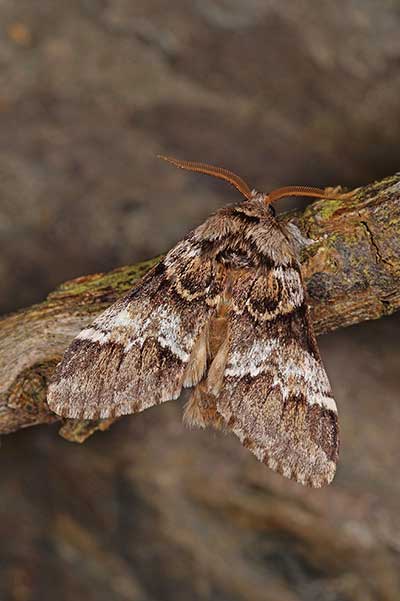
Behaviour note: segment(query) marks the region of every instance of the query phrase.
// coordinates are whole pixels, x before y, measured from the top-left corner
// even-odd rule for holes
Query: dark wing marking
[[[137,412],[156,404],[178,397],[183,386],[195,385],[201,378],[206,368],[207,355],[205,334],[208,321],[215,311],[222,285],[223,272],[215,264],[212,258],[204,257],[198,244],[187,238],[170,251],[163,262],[150,271],[137,286],[98,317],[89,328],[84,329],[68,348],[49,388],[48,403],[51,409],[64,417],[93,419],[104,418]]]
[[[221,345],[208,371],[207,378],[198,384],[189,404],[186,419],[201,426],[207,423],[232,430],[240,439],[243,445],[253,452],[258,459],[283,475],[304,484],[319,487],[331,481],[334,476],[339,444],[337,414],[328,379],[321,361],[304,296],[304,290],[298,266],[293,262],[289,265],[257,273],[246,271],[238,272],[231,287],[230,309],[226,319],[227,335],[225,343]]]

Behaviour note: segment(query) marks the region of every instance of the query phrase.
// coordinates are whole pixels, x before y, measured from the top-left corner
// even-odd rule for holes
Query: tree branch
[[[336,189],[331,198],[312,203],[303,211],[284,215],[280,218],[297,226],[303,236],[302,268],[308,291],[316,333],[320,334],[341,327],[390,314],[400,308],[400,173],[342,196]],[[41,303],[4,318],[0,322],[0,434],[9,433],[28,426],[59,421],[59,417],[50,412],[46,403],[46,389],[48,380],[67,346],[75,335],[92,321],[94,317],[133,285],[158,259],[154,259],[137,265],[117,269],[109,273],[86,276],[64,283]],[[62,420],[61,435],[70,440],[82,442],[97,429],[106,429],[114,420],[85,421]],[[304,237],[313,240],[305,244]]]

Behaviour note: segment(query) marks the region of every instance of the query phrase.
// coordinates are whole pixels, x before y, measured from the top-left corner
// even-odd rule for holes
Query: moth
[[[184,421],[191,426],[210,426],[235,433],[245,448],[249,449],[259,460],[284,476],[305,485],[320,487],[333,479],[338,456],[339,438],[336,406],[314,335],[292,230],[276,220],[272,202],[287,195],[325,197],[324,189],[288,186],[266,194],[253,190],[238,176],[227,170],[209,165],[161,157],[181,168],[210,175],[228,182],[238,189],[245,198],[241,202],[222,208],[184,238],[122,298],[105,311],[78,335],[66,351],[48,391],[48,404],[54,412],[66,418],[95,419],[136,413],[180,396],[183,387],[193,388],[184,412]]]

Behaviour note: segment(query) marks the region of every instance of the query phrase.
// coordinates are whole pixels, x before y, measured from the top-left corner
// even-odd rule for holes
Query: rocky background
[[[67,278],[141,260],[166,250],[211,211],[238,197],[227,185],[175,170],[155,158],[158,153],[216,163],[234,170],[260,190],[287,184],[358,186],[398,170],[400,127],[400,2],[396,0],[340,0],[336,2],[257,0],[146,0],[71,0],[59,3],[3,0],[0,4],[0,310],[5,313],[36,301]],[[307,490],[266,470],[232,438],[209,432],[187,432],[180,421],[182,403],[175,402],[120,421],[108,433],[98,434],[80,447],[61,440],[53,427],[35,428],[4,438],[0,455],[0,601],[203,601],[398,601],[400,593],[399,442],[400,408],[399,346],[400,322],[397,316],[328,335],[319,340],[341,413],[342,451],[338,474],[332,486],[320,491]]]

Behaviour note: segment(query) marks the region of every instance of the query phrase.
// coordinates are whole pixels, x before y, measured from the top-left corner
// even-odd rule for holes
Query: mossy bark
[[[332,191],[329,198],[310,204],[304,211],[284,215],[280,218],[297,226],[303,238],[302,269],[308,292],[316,333],[320,334],[337,328],[388,315],[400,308],[400,173],[381,181],[345,194],[338,190]],[[109,273],[84,276],[63,284],[41,303],[4,318],[0,322],[0,435],[25,427],[60,420],[50,412],[46,404],[47,382],[66,347],[75,335],[99,313],[133,285],[159,258],[117,269]],[[65,419],[59,433],[70,440],[82,442],[96,430],[107,428],[113,420],[86,422]]]

